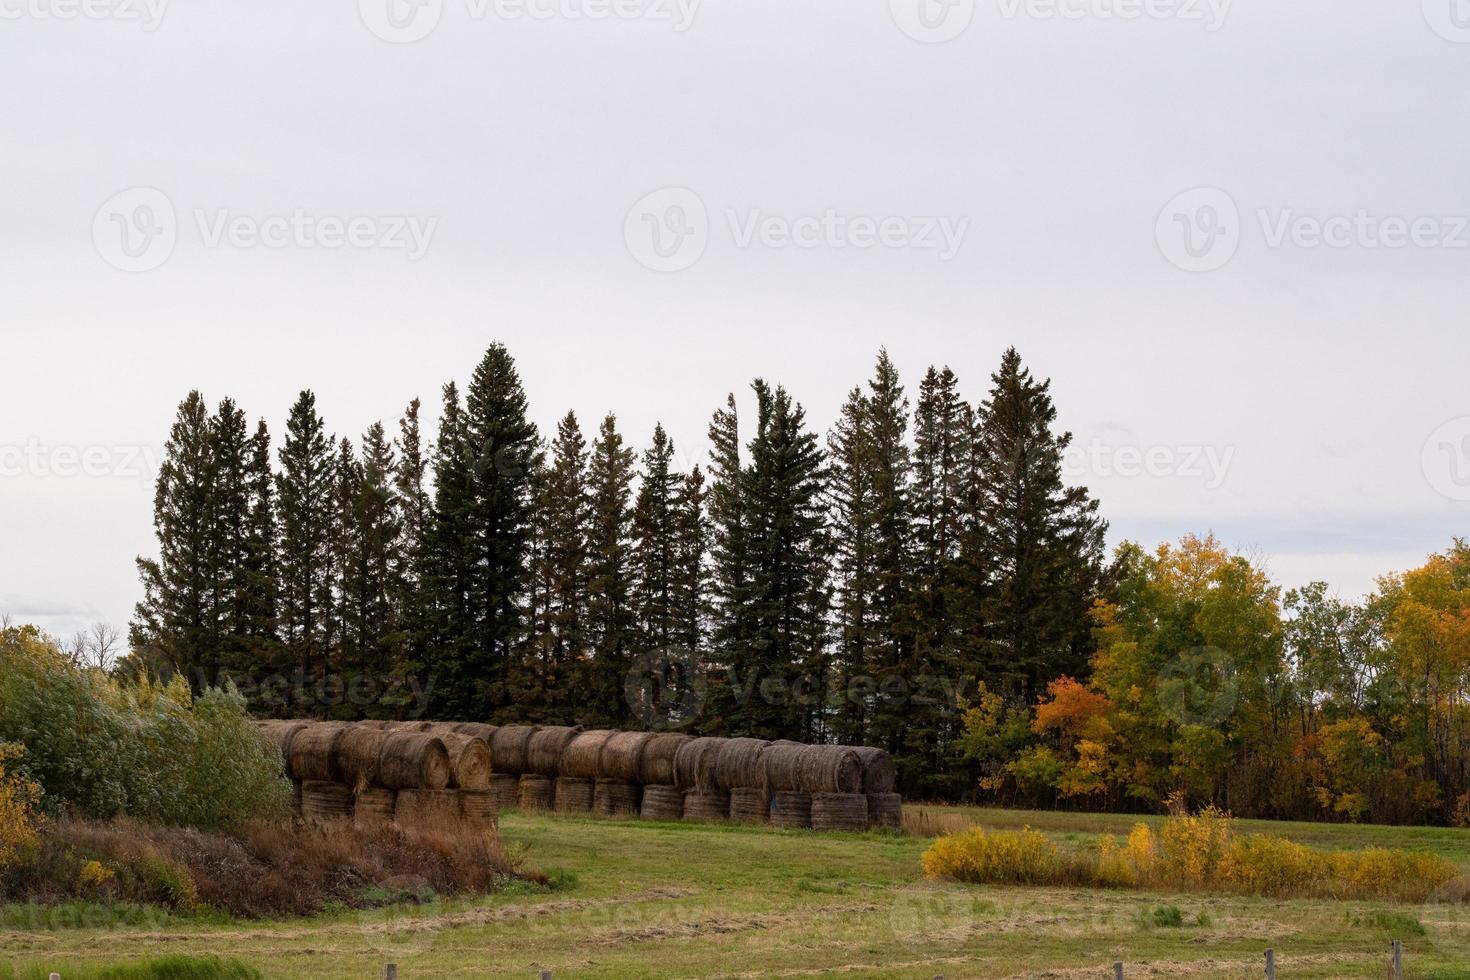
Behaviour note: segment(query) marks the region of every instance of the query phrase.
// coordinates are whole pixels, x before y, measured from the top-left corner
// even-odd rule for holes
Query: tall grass
[[[237,960],[172,956],[138,963],[104,967],[90,967],[55,965],[41,965],[18,971],[13,967],[0,963],[0,980],[46,980],[52,972],[59,973],[66,980],[259,980],[262,975],[259,971]]]

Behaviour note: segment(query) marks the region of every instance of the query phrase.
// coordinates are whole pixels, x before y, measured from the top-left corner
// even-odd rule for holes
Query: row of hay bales
[[[350,819],[362,827],[392,823],[410,829],[451,829],[457,827],[493,827],[499,808],[491,790],[490,726],[429,723],[262,721],[259,727],[279,748],[295,790],[296,810],[307,820]]]
[[[892,757],[880,749],[739,738],[694,737],[682,734],[593,730],[556,726],[365,722],[361,724],[262,722],[281,747],[291,775],[302,787],[302,811],[309,817],[321,816],[323,782],[350,789],[362,801],[376,790],[396,792],[395,815],[400,823],[418,823],[426,800],[442,800],[429,794],[457,794],[478,812],[512,808],[663,820],[726,820],[822,830],[862,830],[872,826],[895,826],[900,822],[901,798],[896,792]],[[346,803],[338,798],[328,816],[341,816]],[[450,804],[440,801],[437,815],[442,820]],[[444,745],[443,755],[429,747],[435,740]]]

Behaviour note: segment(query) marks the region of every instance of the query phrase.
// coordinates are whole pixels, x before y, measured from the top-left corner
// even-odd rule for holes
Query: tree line
[[[357,441],[331,435],[309,390],[292,405],[278,450],[267,427],[227,397],[212,408],[197,390],[182,401],[170,432],[154,495],[158,555],[138,560],[142,588],[123,671],[184,674],[200,688],[232,679],[262,713],[387,717],[422,712],[437,718],[639,727],[648,721],[629,692],[639,679],[698,690],[687,731],[874,744],[894,752],[907,793],[957,796],[973,784],[963,709],[980,685],[1018,705],[1031,704],[1058,676],[1083,674],[1093,650],[1091,607],[1112,589],[1097,501],[1062,478],[1070,434],[1058,431],[1049,382],[1034,378],[1014,349],[1006,351],[983,398],[970,403],[949,368],[930,367],[911,401],[892,359],[880,352],[872,377],[851,390],[831,431],[819,434],[790,392],[758,378],[752,385],[754,417],[742,417],[733,393],[711,414],[705,464],[683,468],[662,425],[639,448],[628,442],[610,413],[589,433],[570,412],[544,437],[530,420],[527,398],[510,352],[495,343],[477,365],[464,390],[447,383],[432,445],[425,436],[418,399],[409,402],[393,432],[376,423]]]

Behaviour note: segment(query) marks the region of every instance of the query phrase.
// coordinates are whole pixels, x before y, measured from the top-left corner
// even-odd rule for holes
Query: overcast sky
[[[235,399],[277,433],[298,390],[312,387],[332,429],[355,436],[420,395],[437,418],[440,385],[466,376],[491,340],[515,353],[542,431],[573,408],[589,429],[610,409],[640,447],[661,419],[688,460],[702,455],[710,411],[757,375],[788,386],[823,430],[885,344],[914,390],[927,364],[950,364],[976,401],[1007,344],[1053,384],[1062,424],[1077,436],[1074,478],[1094,488],[1116,540],[1159,541],[1206,530],[1262,558],[1285,586],[1322,578],[1350,597],[1470,531],[1470,229],[1470,2],[1458,0],[1086,0],[704,0],[249,0],[0,0],[0,609],[63,634],[97,619],[125,623],[138,596],[134,556],[152,552],[152,471],[178,402],[192,388]]]

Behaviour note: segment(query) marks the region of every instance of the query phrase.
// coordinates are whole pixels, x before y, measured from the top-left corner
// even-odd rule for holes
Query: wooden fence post
[[[551,971],[540,971],[540,980],[553,980],[553,976]]]
[[[1124,980],[1124,964],[1121,962],[1115,962],[1113,969],[1114,969],[1114,980]]]
[[[398,980],[397,966],[394,964],[386,964],[384,968],[384,976],[385,980]]]
[[[1268,949],[1265,953],[1265,972],[1268,980],[1276,980],[1274,950]]]
[[[1402,947],[1401,941],[1397,940],[1392,940],[1392,962],[1391,975],[1394,980],[1402,980],[1403,976]]]

